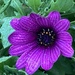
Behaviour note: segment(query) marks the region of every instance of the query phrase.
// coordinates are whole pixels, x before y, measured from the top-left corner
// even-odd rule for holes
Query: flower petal
[[[34,52],[36,51],[32,49],[33,48],[28,47],[29,49],[24,52],[17,61],[16,64],[17,69],[20,69],[25,68],[26,64],[26,62],[29,56]]]
[[[61,19],[63,20],[58,21],[58,23],[56,23],[55,27],[54,27],[57,32],[63,31],[67,31],[69,29],[70,25],[70,24],[69,20],[65,19]]]
[[[28,17],[25,16],[21,17],[19,21],[20,25],[23,29],[28,31],[32,31],[36,32],[39,28],[39,25],[34,21],[33,21],[31,17]]]
[[[41,66],[44,70],[48,70],[52,68],[53,64],[53,63],[50,62],[50,49],[46,49],[44,52],[44,54],[41,60]]]
[[[28,59],[28,51],[27,53],[23,53],[21,57],[20,55],[20,57],[17,61],[16,64],[16,68],[19,69],[25,68],[25,64],[27,59]]]
[[[42,49],[41,50],[39,46],[38,48],[36,48],[34,52],[30,55],[27,61],[26,68],[26,72],[30,75],[34,73],[40,66],[40,64],[41,58],[43,54],[43,50]]]
[[[49,23],[48,18],[40,17],[38,18],[37,19],[37,23],[40,25],[38,26],[45,27],[50,27]]]
[[[49,19],[52,24],[53,25],[57,23],[61,18],[60,13],[57,11],[54,11],[50,12],[50,14],[48,16]]]
[[[19,19],[15,18],[13,19],[12,19],[10,23],[12,27],[16,30],[20,30],[21,28],[19,24]]]
[[[59,57],[61,53],[60,54],[60,49],[56,46],[55,46],[51,48],[50,53],[50,61],[51,63],[55,63]]]
[[[22,31],[16,31],[12,33],[8,38],[9,42],[14,45],[17,44],[15,45],[19,44],[17,45],[26,44],[32,42],[34,40],[35,40],[36,37],[34,33]]]
[[[62,32],[58,33],[58,39],[62,40],[71,45],[72,45],[72,36],[67,32]]]
[[[34,47],[36,46],[36,42],[31,42],[33,43],[29,43],[25,45],[12,45],[9,50],[9,54],[13,56],[19,56],[23,54],[24,52],[28,52],[29,51]]]
[[[36,21],[39,16],[40,18],[40,15],[33,13],[31,13],[30,16],[32,19],[32,20]]]
[[[72,57],[74,53],[74,51],[72,47],[68,44],[61,40],[60,40],[56,42],[59,47],[61,51],[63,56],[68,57]]]

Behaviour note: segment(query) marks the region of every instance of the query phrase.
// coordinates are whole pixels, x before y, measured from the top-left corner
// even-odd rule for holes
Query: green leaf
[[[1,21],[5,16],[3,12],[1,15],[0,13],[0,23]]]
[[[75,61],[75,57],[72,57],[72,60]]]
[[[63,18],[66,18],[70,20],[70,21],[74,21],[75,19],[75,15],[74,17],[75,13],[75,12],[68,12],[61,14],[62,19]]]
[[[8,47],[9,45],[10,47],[10,43],[8,41],[8,37],[14,30],[10,25],[10,21],[14,18],[12,17],[7,17],[3,19],[3,23],[4,22],[2,25],[1,30],[0,28],[2,42],[4,48]]]
[[[55,2],[52,0],[45,0],[44,2],[43,0],[39,9],[39,14],[44,15],[47,10],[48,12],[48,8],[49,9],[52,2]]]
[[[22,3],[18,0],[12,0],[11,4],[9,5],[12,7],[16,10],[22,15],[24,15],[22,8]],[[4,0],[5,5],[7,2],[8,1]]]
[[[61,75],[59,74],[64,75],[65,75],[64,69],[63,68],[60,63],[61,62],[56,62],[51,70],[50,70],[49,74],[52,75],[50,74],[55,75]]]
[[[8,51],[9,53],[8,49],[9,51],[9,47],[5,48],[4,49],[2,45],[2,48],[0,50],[0,57],[4,56],[8,56],[9,55]]]
[[[14,8],[13,8],[9,6],[5,12],[4,13],[6,17],[8,17],[15,16],[14,12]],[[10,12],[10,13],[9,14],[9,12]]]
[[[3,61],[4,62],[12,57],[10,56],[8,57],[4,57],[0,58],[0,65]]]
[[[60,15],[64,18],[68,18],[70,21],[74,21],[75,19],[75,2],[73,6],[69,11],[68,11]]]
[[[1,38],[0,40],[0,48],[1,50],[3,46],[2,45]],[[0,49],[0,53],[1,55],[1,51]]]
[[[21,16],[21,14],[15,11],[14,12],[15,16],[18,18],[22,17]]]
[[[33,74],[34,75],[47,75],[43,72],[38,70],[38,71]]]
[[[56,2],[51,5],[51,10],[55,10],[62,11],[66,11],[70,10],[73,6],[74,5],[73,0],[62,0],[64,1],[60,0],[57,0]]]
[[[48,75],[61,75],[59,74],[64,75],[65,75],[65,71],[63,65],[62,66],[63,62],[62,59],[64,58],[60,57],[58,61],[54,63],[53,68],[52,66],[52,70],[51,68],[48,72],[47,70]],[[61,64],[61,62],[62,62],[62,63]]]
[[[73,49],[75,50],[75,39],[72,44]]]
[[[71,24],[70,28],[75,30],[75,21],[72,21]]]
[[[4,57],[0,58],[0,72],[3,72],[4,70],[4,65],[14,66],[12,65],[14,65],[17,58],[16,57],[6,56],[8,57]]]
[[[36,12],[38,12],[38,9],[41,4],[41,0],[27,0],[29,6]]]
[[[3,23],[2,19],[5,17],[4,13],[0,14],[0,29]]]
[[[9,0],[5,6],[1,8],[3,9],[0,10],[0,15],[2,13],[7,9],[11,2],[11,0]]]
[[[75,34],[74,36],[75,32],[75,21],[72,21],[71,23],[70,30],[69,31],[72,36],[73,40],[73,41],[72,45],[75,50]]]
[[[24,15],[22,8],[22,5],[19,0],[12,0],[11,6],[15,9],[22,15]]]
[[[62,67],[63,65],[63,68],[66,74],[72,74],[73,70],[72,63],[73,65],[71,58],[67,58],[63,57],[64,58],[60,58],[63,60],[60,60],[61,64]]]
[[[0,5],[4,4],[3,3],[3,0],[0,0]]]
[[[75,36],[74,33],[75,35],[75,30],[74,29],[70,29],[69,31],[72,36],[74,41],[75,41]],[[72,28],[73,28],[73,27],[72,26]]]
[[[20,75],[26,75],[25,71],[21,70],[17,70],[16,68],[10,67],[7,65],[6,66],[5,64],[4,69],[7,74],[11,74]]]
[[[64,1],[60,0],[56,0],[56,1],[51,3],[51,8],[46,12],[49,13],[51,11],[56,10],[60,12],[62,12],[70,10],[74,5],[74,4],[73,0],[62,0]]]
[[[68,74],[69,75],[73,73],[73,68],[72,64],[74,63],[75,65],[74,61],[73,63],[71,58],[66,58],[62,56],[61,56],[57,62],[56,62],[51,70],[47,72],[49,75],[61,75],[59,74],[63,75],[67,75]]]
[[[70,12],[74,13],[73,12],[75,13],[75,2],[74,5],[69,11]]]

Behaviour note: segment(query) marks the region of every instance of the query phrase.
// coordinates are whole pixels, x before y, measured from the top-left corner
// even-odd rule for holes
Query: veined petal
[[[37,48],[36,48],[34,52],[30,55],[27,61],[26,68],[26,72],[30,75],[34,73],[40,66],[40,64],[41,58],[43,54],[43,50],[39,47]]]
[[[67,32],[59,32],[58,35],[58,39],[62,40],[71,45],[72,45],[72,36]]]
[[[40,25],[38,26],[45,27],[50,27],[48,18],[40,17],[38,18],[37,19],[37,23]]]
[[[16,30],[21,30],[21,28],[19,24],[19,19],[15,18],[13,19],[12,19],[10,23],[12,27]]]
[[[59,57],[61,53],[60,52],[60,48],[56,46],[55,46],[51,48],[50,51],[50,61],[51,63],[55,63]]]
[[[32,20],[36,22],[37,18],[42,16],[39,15],[34,13],[31,13],[30,16],[32,19]]]
[[[58,21],[58,23],[56,23],[55,27],[54,27],[57,32],[66,31],[68,30],[70,26],[70,22],[66,19],[61,19],[63,20]]]
[[[17,45],[26,44],[32,42],[34,40],[35,40],[36,37],[34,33],[22,31],[16,31],[12,33],[8,38],[9,42],[14,45],[17,44],[15,45],[19,44]]]
[[[51,22],[52,25],[55,25],[61,18],[60,13],[57,11],[53,11],[49,13],[48,17],[50,21],[48,22]]]
[[[26,67],[26,62],[29,57],[35,50],[33,50],[33,49],[29,47],[29,50],[25,51],[20,57],[17,61],[16,64],[17,69],[21,69]]]
[[[33,19],[32,21],[32,17],[28,17],[25,16],[21,17],[19,21],[21,28],[22,28],[27,31],[32,31],[37,32],[39,28],[39,26]]]
[[[25,53],[29,52],[32,48],[36,46],[36,42],[31,42],[33,43],[29,43],[25,45],[12,45],[9,50],[9,54],[13,56],[19,56],[23,54],[24,53]]]
[[[44,70],[48,70],[52,68],[53,64],[53,63],[50,62],[50,49],[46,48],[48,49],[44,50],[44,54],[41,60],[41,66]]]
[[[61,40],[60,40],[56,42],[61,51],[63,56],[68,57],[72,57],[74,53],[74,51],[72,47],[70,46],[72,45],[70,45],[65,42]]]

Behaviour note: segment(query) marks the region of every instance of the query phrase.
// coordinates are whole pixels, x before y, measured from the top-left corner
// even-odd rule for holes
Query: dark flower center
[[[41,30],[38,34],[38,41],[40,45],[48,46],[54,43],[55,39],[55,34],[53,30],[51,29],[45,29],[45,28]]]

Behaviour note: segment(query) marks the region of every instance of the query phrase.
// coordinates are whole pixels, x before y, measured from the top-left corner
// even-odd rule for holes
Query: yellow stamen
[[[45,33],[48,34],[48,32]]]

